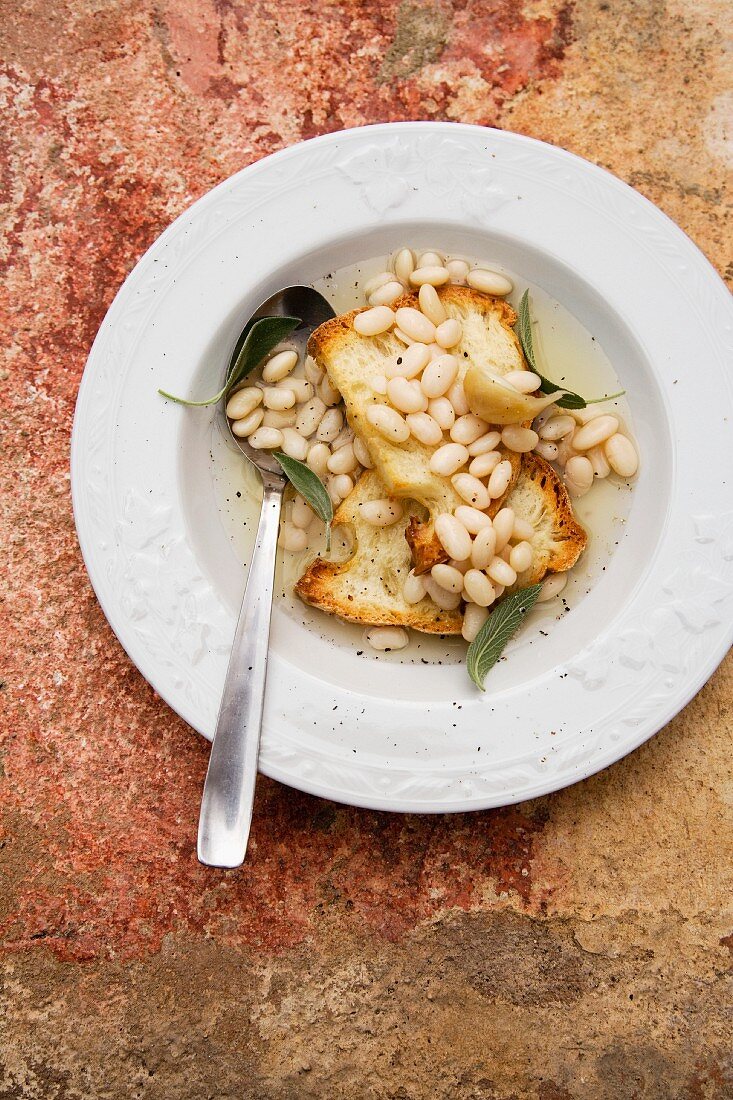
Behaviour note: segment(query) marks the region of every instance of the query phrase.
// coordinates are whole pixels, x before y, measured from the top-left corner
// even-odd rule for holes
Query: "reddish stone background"
[[[224,874],[199,867],[192,846],[207,747],[161,703],[122,653],[90,591],[76,542],[69,499],[68,446],[76,391],[90,343],[119,284],[157,234],[194,199],[247,163],[306,136],[376,121],[431,117],[496,125],[553,141],[610,168],[664,207],[728,275],[732,98],[721,34],[727,7],[723,3],[601,2],[425,0],[308,3],[211,0],[64,4],[21,3],[4,12],[0,107],[6,137],[2,143],[2,533],[6,564],[0,608],[3,734],[0,833],[0,910],[5,970],[0,1097],[542,1097],[723,1097],[731,1094],[730,665],[725,664],[682,715],[650,744],[606,773],[567,791],[506,811],[446,818],[397,817],[335,806],[264,781],[259,784],[251,854],[244,869]]]

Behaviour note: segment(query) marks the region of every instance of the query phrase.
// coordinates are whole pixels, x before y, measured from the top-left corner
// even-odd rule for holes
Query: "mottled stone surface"
[[[2,12],[2,345],[2,535],[4,550],[0,631],[3,649],[0,904],[4,970],[0,1098],[87,1098],[320,1098],[609,1100],[642,1097],[700,1100],[733,1096],[730,731],[732,664],[725,663],[696,699],[651,743],[607,772],[565,792],[505,811],[450,818],[397,817],[334,806],[263,781],[259,784],[251,857],[242,871],[221,874],[198,866],[193,851],[197,805],[208,748],[158,700],[121,651],[89,589],[74,534],[69,498],[68,447],[75,394],[90,342],[120,282],[159,232],[195,198],[246,163],[306,136],[373,121],[432,118],[495,124],[557,143],[608,167],[662,206],[729,277],[732,100],[724,34],[731,15],[724,0],[575,0],[402,0],[251,0],[132,0],[17,1]]]

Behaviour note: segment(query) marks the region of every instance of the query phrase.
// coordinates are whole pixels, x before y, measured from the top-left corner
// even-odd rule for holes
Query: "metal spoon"
[[[201,803],[197,850],[200,863],[221,867],[238,867],[245,858],[252,815],[264,698],[277,542],[283,493],[287,483],[281,467],[269,452],[255,449],[232,433],[232,439],[246,457],[259,471],[263,479],[264,493],[260,518],[246,586],[234,637]],[[333,309],[319,293],[306,286],[293,286],[280,291],[262,304],[252,318],[281,315],[301,318],[301,325],[289,338],[303,354],[307,340],[314,329],[335,315]]]

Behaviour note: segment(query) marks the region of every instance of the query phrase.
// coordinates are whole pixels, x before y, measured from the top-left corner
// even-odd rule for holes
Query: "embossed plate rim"
[[[284,193],[297,205],[311,180],[324,209],[312,212],[313,233],[349,213],[350,228],[438,219],[441,196],[452,196],[451,213],[457,225],[480,224],[511,231],[522,197],[524,218],[546,206],[578,210],[578,218],[604,218],[636,241],[640,266],[659,271],[695,307],[698,326],[716,329],[714,353],[719,364],[731,354],[730,300],[711,266],[678,227],[649,202],[605,171],[561,150],[527,138],[483,128],[440,123],[404,123],[336,133],[286,149],[238,173],[198,201],[162,234],[122,286],[96,338],[79,392],[72,445],[72,486],[79,539],[92,582],[108,619],[131,658],[171,706],[207,736],[213,726],[211,690],[225,663],[227,620],[194,566],[177,511],[178,486],[169,478],[162,501],[145,509],[145,502],[124,497],[110,466],[132,464],[116,422],[116,407],[136,353],[172,284],[191,260],[212,250],[220,236],[248,218],[273,216]],[[695,560],[690,570],[704,596],[704,614],[697,616],[678,590],[663,593],[665,630],[683,634],[692,664],[685,668],[652,637],[643,618],[607,631],[565,668],[567,691],[588,712],[573,735],[564,737],[550,761],[528,751],[513,759],[496,758],[463,770],[449,755],[407,769],[385,761],[353,763],[340,745],[304,746],[298,692],[313,687],[312,677],[296,676],[295,701],[284,683],[285,663],[273,656],[269,684],[282,687],[266,721],[261,764],[265,773],[313,793],[359,805],[392,810],[442,812],[498,806],[549,792],[598,771],[645,741],[692,697],[722,658],[731,641],[718,605],[730,598],[731,555],[724,537],[712,538],[705,527],[711,504],[696,515],[702,526],[696,532],[675,503],[669,535],[683,538]],[[185,600],[168,600],[184,650],[176,652],[167,620],[143,624],[149,581],[135,563],[144,557],[155,578],[174,555],[205,613],[206,630],[191,653]],[[446,721],[445,708],[373,700],[359,693],[322,689],[313,709],[324,723],[336,697],[357,730],[359,709],[366,703],[373,724],[395,721],[395,708],[413,721],[435,726]],[[135,557],[112,560],[123,530],[127,539],[143,539]],[[481,721],[480,699],[466,699],[461,719],[464,726]],[[492,696],[497,712],[511,718],[511,691]],[[636,695],[624,718],[624,675],[635,682]],[[657,694],[651,714],[643,710],[644,685],[654,683]],[[655,607],[648,584],[639,598],[640,615]],[[177,534],[158,550],[156,531],[166,526]],[[623,679],[596,685],[599,665]],[[622,700],[613,714],[590,719],[613,698]],[[152,429],[163,424],[161,407],[149,407]],[[549,675],[534,684],[535,692],[552,692]],[[561,249],[548,224],[548,251]],[[730,405],[730,380],[721,376]],[[126,569],[123,598],[119,580]]]

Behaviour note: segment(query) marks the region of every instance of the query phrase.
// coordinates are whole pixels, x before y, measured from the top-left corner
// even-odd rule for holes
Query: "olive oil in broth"
[[[549,377],[590,399],[622,389],[612,366],[596,340],[565,307],[540,288],[509,272],[515,287],[509,300],[516,308],[525,289],[529,288],[534,322],[534,340],[540,368]],[[531,623],[545,631],[583,598],[600,576],[621,539],[630,508],[632,487],[613,476],[595,484],[587,495],[573,502],[574,512],[589,534],[588,548],[571,575],[561,598],[534,607]],[[304,605],[293,593],[294,584],[314,555],[325,550],[325,539],[320,531],[311,549],[297,555],[280,553],[276,573],[276,598],[282,611],[336,644],[349,645],[364,658],[405,664],[462,662],[465,658],[466,644],[460,637],[437,637],[411,632],[410,646],[394,654],[373,652],[364,640],[364,627],[346,624]],[[221,521],[235,553],[247,570],[258,520],[261,495],[260,476],[235,447],[219,417],[213,427],[211,454],[213,485]],[[382,256],[337,270],[315,283],[315,288],[329,300],[337,314],[365,305],[362,288],[366,280],[387,268],[388,257]],[[633,436],[633,427],[626,398],[618,398],[603,407],[615,413]],[[335,530],[332,548],[336,554],[348,556],[348,544]],[[491,267],[490,258],[475,262]]]

